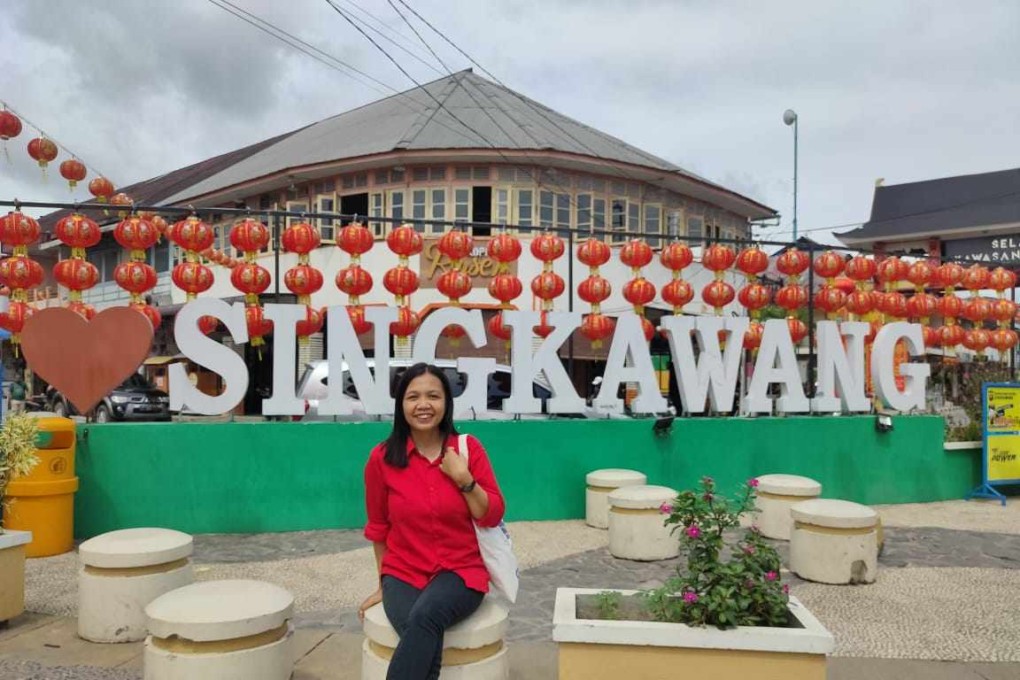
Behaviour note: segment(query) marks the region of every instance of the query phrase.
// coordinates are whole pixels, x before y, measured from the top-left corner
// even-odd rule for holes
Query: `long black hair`
[[[444,442],[449,437],[457,434],[453,420],[454,409],[452,391],[448,378],[441,369],[431,364],[417,363],[405,370],[399,379],[395,392],[395,400],[393,428],[385,443],[386,452],[384,458],[385,463],[402,469],[408,465],[407,440],[410,435],[410,427],[403,410],[403,402],[410,383],[417,377],[427,374],[435,376],[441,383],[445,400],[445,411],[442,419],[438,426]]]

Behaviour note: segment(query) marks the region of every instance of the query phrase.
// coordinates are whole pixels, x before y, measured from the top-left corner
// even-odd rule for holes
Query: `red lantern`
[[[35,310],[23,301],[12,300],[9,304],[8,312],[4,314],[0,314],[0,327],[9,331],[12,335],[11,342],[15,345],[20,344],[20,334],[24,327],[25,322],[33,315]]]
[[[608,280],[600,276],[588,276],[578,287],[578,294],[580,298],[591,305],[594,313],[599,313],[598,306],[607,299],[611,294],[612,287]]]
[[[266,225],[249,217],[234,224],[231,228],[229,235],[229,239],[232,246],[243,253],[249,261],[254,261],[259,251],[268,246],[270,239],[270,232]]]
[[[611,257],[611,250],[607,244],[603,241],[595,238],[589,238],[579,245],[577,256],[579,261],[590,268],[597,268],[607,263]]]
[[[62,177],[68,181],[69,187],[72,191],[77,184],[85,178],[87,173],[86,167],[78,159],[70,159],[62,162],[59,167],[59,171]]]
[[[360,304],[359,297],[366,294],[372,289],[373,281],[371,276],[368,271],[357,265],[355,265],[340,270],[335,279],[335,283],[338,289],[349,296],[350,300],[349,305],[356,306]]]
[[[264,337],[271,334],[273,330],[273,323],[265,319],[262,307],[257,305],[247,305],[245,309],[246,323],[249,337],[249,341],[252,346],[258,348],[265,344]]]
[[[554,234],[548,233],[543,233],[533,239],[530,245],[530,251],[535,258],[546,264],[546,270],[551,269],[551,263],[562,256],[565,251],[565,246],[563,240]]]
[[[0,284],[7,286],[13,290],[32,288],[41,284],[44,279],[44,271],[40,264],[27,256],[17,255],[0,261]]]
[[[825,312],[830,319],[834,317],[846,305],[847,294],[841,290],[833,286],[824,286],[815,293],[813,300],[815,307]]]
[[[673,279],[664,286],[662,290],[662,296],[664,301],[673,306],[675,315],[680,315],[684,306],[693,300],[694,296],[694,291],[692,287],[688,282],[681,279]]]
[[[31,140],[27,146],[28,154],[35,160],[41,168],[45,169],[50,161],[51,162],[58,156],[58,146],[51,140],[44,137],[40,137]]]
[[[98,268],[83,259],[73,258],[57,262],[53,270],[54,278],[58,283],[71,291],[78,292],[89,289],[96,285],[99,279]]]
[[[988,269],[981,265],[975,264],[966,269],[962,281],[963,286],[968,290],[974,293],[988,287],[990,278],[990,273]]]
[[[938,328],[925,325],[926,326],[922,326],[924,345],[928,348],[936,348],[941,346],[941,336],[940,329]]]
[[[306,306],[306,318],[296,323],[295,330],[299,343],[306,345],[310,336],[321,331],[324,323],[324,317],[321,311],[310,306]]]
[[[885,293],[878,299],[877,304],[879,311],[888,316],[897,319],[903,319],[909,316],[909,306],[906,297],[900,293],[895,291]]]
[[[650,246],[642,239],[632,239],[623,246],[620,253],[621,262],[635,271],[648,265],[651,261],[654,255]]]
[[[962,281],[965,275],[965,271],[962,266],[956,263],[950,262],[940,265],[936,271],[936,275],[937,283],[948,290],[951,293]]]
[[[271,277],[269,271],[258,264],[246,262],[231,271],[231,283],[236,289],[245,294],[245,300],[248,305],[257,304],[259,295],[265,292],[271,284]]]
[[[674,272],[675,279],[679,272],[691,264],[693,260],[693,252],[686,244],[679,242],[673,242],[664,247],[660,255],[660,261],[664,267]]]
[[[133,216],[119,222],[114,231],[114,239],[124,248],[130,250],[131,260],[142,261],[146,259],[146,251],[157,243],[160,237],[158,230],[152,223],[137,216]]]
[[[785,251],[777,258],[776,265],[779,271],[790,278],[792,283],[796,283],[800,275],[807,270],[811,264],[810,257],[807,253],[794,247]]]
[[[551,326],[548,322],[548,312],[542,311],[540,314],[540,322],[538,326],[534,326],[532,330],[538,337],[545,338],[552,333],[555,327]]]
[[[78,301],[73,301],[68,304],[68,309],[80,315],[88,321],[90,321],[96,316],[96,310],[93,305]]]
[[[768,255],[762,250],[756,246],[752,246],[741,251],[738,255],[735,261],[736,267],[751,281],[755,280],[758,276],[767,270],[769,262]]]
[[[828,250],[816,256],[813,265],[815,274],[825,279],[830,286],[833,284],[833,280],[843,272],[845,265],[845,261],[843,257],[834,251]]]
[[[753,314],[769,304],[771,296],[768,288],[759,283],[751,283],[741,288],[738,294],[737,299],[739,303]]]
[[[866,315],[874,309],[876,300],[872,292],[861,290],[856,290],[847,297],[846,308],[850,313],[860,316]]]
[[[96,198],[98,202],[103,203],[107,202],[115,193],[115,188],[111,181],[104,177],[97,177],[90,181],[88,187],[91,194]]]
[[[358,223],[352,223],[342,228],[339,233],[336,241],[336,245],[351,256],[351,260],[352,264],[357,264],[360,260],[360,256],[369,251],[374,246],[374,238],[372,232],[362,224]]]
[[[602,345],[602,341],[609,337],[613,332],[615,327],[615,323],[613,319],[602,314],[598,314],[593,313],[585,316],[582,322],[581,329],[582,334],[590,340],[593,348],[598,350]]]
[[[199,293],[205,292],[213,285],[214,277],[211,270],[204,265],[194,262],[184,262],[175,266],[171,273],[171,277],[175,285],[186,292],[188,301],[195,299]]]
[[[402,263],[406,265],[407,258],[422,252],[423,242],[421,235],[417,232],[413,226],[405,224],[391,231],[387,238],[387,244],[391,251],[399,256]]]
[[[450,269],[442,274],[436,282],[436,286],[439,292],[450,299],[451,304],[455,305],[459,304],[459,299],[467,295],[471,291],[472,283],[470,276],[463,272],[455,269]]]
[[[655,325],[648,319],[642,316],[640,319],[643,333],[646,341],[651,342],[655,335],[656,331]]]
[[[884,259],[876,265],[876,274],[878,281],[884,285],[887,291],[893,290],[895,284],[902,280],[906,279],[909,271],[909,265],[896,257],[892,256]]]
[[[27,246],[37,241],[41,233],[38,222],[34,219],[23,214],[18,209],[0,219],[0,242],[14,247],[14,255],[27,255]]]
[[[1015,287],[1017,282],[1017,275],[1013,272],[1000,267],[996,267],[989,275],[989,285],[1001,298],[1004,294],[1004,291]]]
[[[990,316],[998,322],[1001,327],[1008,326],[1014,318],[1017,312],[1017,304],[1005,298],[1001,298],[994,301],[991,305]]]
[[[857,283],[858,288],[861,289],[864,283],[872,280],[876,274],[877,266],[874,259],[859,255],[854,257],[846,264],[845,271],[846,275]]]
[[[198,253],[211,247],[215,240],[215,233],[211,227],[194,216],[191,216],[172,225],[167,232],[168,238],[183,250]]]
[[[730,247],[720,244],[714,244],[705,249],[702,259],[702,264],[705,268],[714,272],[717,280],[721,280],[725,271],[732,266],[736,258],[736,254]]]
[[[974,297],[967,300],[964,304],[962,313],[965,318],[976,324],[980,324],[992,314],[992,305],[990,301],[979,297]]]
[[[993,331],[990,335],[989,341],[990,345],[996,349],[1004,360],[1007,358],[1006,353],[1010,351],[1017,343],[1018,339],[1017,333],[1010,329],[1000,328]]]
[[[129,261],[118,264],[114,271],[114,278],[119,286],[130,293],[132,302],[141,303],[141,295],[155,287],[157,283],[157,275],[155,269],[146,263],[134,261]]]
[[[988,348],[991,339],[990,334],[987,330],[980,328],[975,328],[965,332],[963,341],[963,345],[968,349],[980,355]]]
[[[943,326],[939,329],[941,346],[951,353],[956,346],[961,344],[965,336],[965,331],[961,326],[954,324]]]
[[[656,290],[653,284],[643,278],[637,278],[629,281],[624,285],[623,292],[623,297],[635,307],[635,311],[640,317],[643,313],[643,307],[653,300],[655,297]]]
[[[111,205],[130,208],[134,203],[133,199],[125,193],[115,193],[110,199]],[[117,212],[122,219],[127,216],[127,210],[122,210]]]
[[[299,304],[309,305],[311,295],[320,290],[324,281],[322,273],[314,267],[308,264],[299,264],[287,270],[284,277],[285,286],[297,297]]]
[[[743,342],[743,347],[748,350],[755,351],[760,347],[764,332],[764,325],[757,321],[751,321],[744,335]]]
[[[456,262],[469,256],[473,248],[473,240],[471,236],[464,231],[456,230],[451,230],[444,234],[440,239],[436,247],[440,253],[448,257],[451,261]]]
[[[501,302],[504,307],[509,307],[511,301],[515,299],[521,295],[523,291],[523,285],[516,275],[505,274],[498,274],[491,279],[488,288],[490,295]]]
[[[856,285],[853,280],[846,277],[837,277],[834,282],[833,286],[848,295],[856,290]]]
[[[158,329],[161,324],[162,318],[160,312],[154,307],[143,302],[133,302],[128,304],[129,306],[145,316],[149,321],[154,331]]]
[[[509,263],[516,261],[522,253],[522,247],[520,241],[511,234],[501,233],[494,237],[488,242],[487,249],[488,256],[494,260],[500,263],[500,273],[504,273],[508,268]]]
[[[938,311],[938,299],[934,296],[924,292],[917,292],[907,301],[908,311],[910,316],[918,319],[925,323],[927,322],[928,318]]]
[[[384,274],[383,284],[387,291],[394,295],[398,306],[403,306],[407,297],[411,295],[418,290],[419,284],[419,279],[417,273],[406,267],[397,267],[389,270]]]
[[[775,301],[777,305],[785,309],[789,312],[793,312],[806,304],[808,299],[808,294],[805,287],[797,284],[789,284],[778,290],[775,296]]]
[[[207,336],[216,331],[219,326],[219,320],[216,316],[203,315],[198,320],[198,328],[203,334]]]
[[[915,287],[918,292],[923,292],[926,286],[932,281],[935,276],[935,271],[931,265],[925,261],[918,261],[909,266],[906,277]]]
[[[370,331],[373,325],[366,320],[365,311],[364,307],[357,305],[350,305],[346,307],[348,316],[357,335],[361,335]]]
[[[166,220],[161,216],[150,213],[144,213],[140,216],[146,219],[154,226],[161,237],[165,234],[169,226]]]
[[[19,135],[23,128],[22,122],[18,116],[5,109],[0,112],[0,140],[6,141]]]
[[[282,247],[287,252],[298,253],[300,263],[307,263],[307,258],[309,253],[319,247],[321,240],[319,232],[314,226],[306,222],[299,222],[293,224],[285,229],[281,238]]]
[[[565,283],[562,277],[552,271],[544,271],[532,280],[531,288],[534,295],[543,301],[543,308],[547,311],[551,311],[553,306],[553,300],[564,292],[565,288]]]
[[[100,242],[102,234],[97,222],[79,213],[75,213],[58,221],[55,227],[55,234],[60,241],[72,249],[80,251],[79,253],[72,252],[72,256],[77,255],[84,255],[84,249],[95,246]]]
[[[503,320],[503,313],[500,311],[489,319],[487,326],[490,334],[506,342],[510,341],[512,337],[512,328],[504,325]]]
[[[408,307],[402,306],[397,309],[398,315],[398,320],[390,325],[390,332],[403,342],[416,331],[420,323],[419,315]]]
[[[939,310],[941,315],[947,319],[953,319],[960,316],[962,312],[963,304],[962,300],[958,297],[952,294],[948,294],[939,299]]]
[[[734,300],[735,296],[735,291],[733,287],[724,281],[719,280],[715,280],[706,285],[702,291],[702,299],[708,304],[715,308],[716,315],[722,315],[723,308]]]
[[[794,345],[796,345],[803,341],[808,336],[808,328],[804,322],[794,317],[787,317],[787,324],[790,335]]]

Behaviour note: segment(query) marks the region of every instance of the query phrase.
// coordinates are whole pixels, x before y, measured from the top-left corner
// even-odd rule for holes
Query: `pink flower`
[[[660,513],[665,514],[671,514],[673,510],[673,506],[668,503],[664,503],[659,506]]]
[[[703,500],[707,502],[711,502],[714,498],[714,495],[711,493],[707,493],[703,494]]]
[[[700,528],[696,525],[692,524],[685,529],[685,532],[689,538],[695,539],[700,538],[701,532]]]
[[[788,595],[790,591],[790,589],[789,584],[784,584],[782,587],[782,591],[783,593]]]
[[[683,594],[683,599],[685,603],[692,604],[697,603],[699,599],[698,594],[692,591],[688,591]]]
[[[750,528],[750,529],[753,533],[758,534],[760,533],[760,529],[758,525],[756,524],[752,524]]]
[[[752,545],[748,545],[744,546],[743,551],[748,555],[754,555],[756,551],[755,547]]]
[[[756,478],[752,478],[747,481],[747,485],[752,488],[755,488],[759,486],[759,480]]]
[[[778,576],[777,572],[773,571],[770,571],[765,574],[766,581],[772,582],[776,580]]]

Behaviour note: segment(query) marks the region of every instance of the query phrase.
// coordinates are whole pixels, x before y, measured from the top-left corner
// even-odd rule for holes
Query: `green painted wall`
[[[645,471],[651,483],[688,488],[703,475],[713,475],[723,488],[734,488],[751,476],[773,472],[804,474],[824,483],[824,495],[872,504],[958,499],[980,482],[980,451],[945,452],[942,445],[943,420],[933,416],[897,417],[892,433],[876,434],[873,417],[701,418],[676,419],[668,437],[654,437],[650,420],[589,421],[577,420],[461,423],[462,429],[479,437],[487,448],[508,501],[508,520],[581,518],[584,514],[584,474],[600,467],[626,467]],[[363,520],[362,468],[369,449],[389,433],[387,423],[177,423],[85,425],[79,431],[77,470],[81,483],[75,504],[75,535],[85,538],[108,530],[136,526],[161,526],[193,533],[277,531],[361,527]]]

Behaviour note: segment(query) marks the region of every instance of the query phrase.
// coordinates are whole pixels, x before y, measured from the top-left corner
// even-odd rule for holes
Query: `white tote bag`
[[[516,602],[519,585],[519,576],[518,563],[512,549],[512,540],[504,522],[502,520],[498,526],[490,528],[474,525],[481,554],[494,588],[511,603]],[[461,434],[458,438],[458,448],[465,461],[469,461],[467,434]]]

